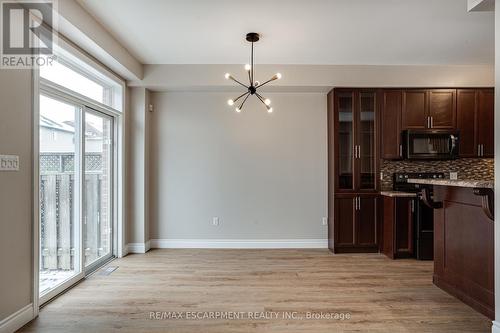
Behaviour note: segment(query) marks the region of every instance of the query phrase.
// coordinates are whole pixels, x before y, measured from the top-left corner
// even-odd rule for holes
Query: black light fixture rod
[[[245,92],[247,93],[244,93],[236,98],[236,99],[233,100],[233,102],[236,102],[237,101],[246,95],[250,93],[249,92]]]
[[[248,94],[244,99],[241,104],[239,108],[240,112],[242,110],[243,106],[247,100],[250,95]]]
[[[270,79],[259,85],[259,88],[270,82],[271,82],[277,79],[278,78],[274,78],[274,77]]]
[[[263,104],[267,106],[265,103],[264,99],[263,98],[260,94],[256,93],[256,95]]]
[[[236,79],[234,77],[230,76],[230,79],[244,87],[248,89],[248,86],[245,85]]]
[[[251,78],[251,84],[253,87],[254,81],[254,43],[252,40],[251,59],[251,73],[252,71]]]

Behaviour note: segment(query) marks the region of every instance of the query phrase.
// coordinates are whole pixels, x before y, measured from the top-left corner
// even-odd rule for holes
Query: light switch
[[[0,155],[0,171],[19,171],[19,156],[15,155]]]

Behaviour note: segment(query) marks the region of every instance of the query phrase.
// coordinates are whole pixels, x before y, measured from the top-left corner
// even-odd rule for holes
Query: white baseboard
[[[8,317],[0,321],[0,333],[12,333],[16,331],[32,320],[34,317],[34,313],[33,304],[31,303],[16,312]]]
[[[151,239],[151,248],[196,248],[219,249],[281,249],[304,248],[319,248],[323,249],[328,247],[328,239]]]
[[[493,324],[492,327],[492,333],[500,333],[500,322],[496,321],[493,321],[492,324]]]
[[[148,241],[144,243],[128,243],[126,246],[125,252],[128,254],[129,253],[137,253],[142,254],[148,252],[151,248],[151,241]]]

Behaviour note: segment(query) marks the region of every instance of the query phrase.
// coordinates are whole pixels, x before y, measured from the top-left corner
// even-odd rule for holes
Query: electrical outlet
[[[212,225],[215,226],[219,226],[220,223],[219,218],[220,217],[213,217],[212,221]]]
[[[380,180],[382,181],[384,176],[383,172],[380,172]]]
[[[323,217],[322,220],[322,225],[325,226],[328,224],[328,218],[327,217]]]
[[[0,171],[19,171],[19,156],[15,155],[0,155]]]
[[[458,172],[450,172],[450,180],[458,180]]]

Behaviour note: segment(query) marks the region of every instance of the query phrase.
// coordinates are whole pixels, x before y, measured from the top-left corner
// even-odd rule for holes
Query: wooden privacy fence
[[[50,173],[41,175],[40,184],[41,233],[40,270],[73,270],[78,253],[75,249],[78,245],[78,225],[75,220],[75,202],[74,191],[75,181],[74,173]],[[110,220],[107,208],[106,196],[107,181],[102,173],[86,174],[83,189],[84,197],[82,210],[84,218],[83,241],[85,258],[84,262],[88,264],[110,251]]]

